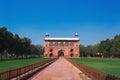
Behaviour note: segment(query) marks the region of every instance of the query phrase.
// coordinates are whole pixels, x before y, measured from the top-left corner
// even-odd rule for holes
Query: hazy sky
[[[78,32],[81,44],[86,45],[95,44],[101,41],[101,40],[105,40],[107,38],[113,38],[115,35],[120,34],[120,0],[0,0],[0,27],[5,26],[7,27],[10,32],[16,33],[20,35],[20,37],[25,37],[23,36],[29,37],[32,41],[33,44],[43,44],[45,35],[46,32],[50,34],[51,37],[74,37],[74,35],[77,31]]]

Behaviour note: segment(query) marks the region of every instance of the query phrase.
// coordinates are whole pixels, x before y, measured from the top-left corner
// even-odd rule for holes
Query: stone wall
[[[64,40],[45,40],[44,47],[45,45],[44,50],[44,57],[57,57],[61,56],[70,57],[79,57],[79,40],[66,40],[68,41]]]

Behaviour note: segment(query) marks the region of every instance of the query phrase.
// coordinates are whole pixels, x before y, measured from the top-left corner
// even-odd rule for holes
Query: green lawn
[[[29,59],[24,59],[10,60],[0,61],[0,72],[6,70],[13,68],[16,68],[24,66],[30,64],[39,62],[50,59],[48,58],[33,58]]]
[[[72,58],[72,60],[74,60],[78,62],[86,65],[94,68],[102,72],[113,75],[120,77],[120,58],[119,60],[117,59],[103,59],[89,58]]]

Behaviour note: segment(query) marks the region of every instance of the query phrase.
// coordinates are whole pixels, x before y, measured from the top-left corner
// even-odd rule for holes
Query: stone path
[[[28,80],[82,80],[82,78],[72,69],[72,65],[71,67],[69,63],[66,59],[62,57],[60,58],[52,64],[40,72],[35,75],[31,78]]]

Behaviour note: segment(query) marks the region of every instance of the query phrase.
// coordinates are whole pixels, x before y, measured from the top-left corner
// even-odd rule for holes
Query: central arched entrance
[[[61,51],[58,51],[58,57],[63,57],[64,55],[64,54],[63,50],[59,50]]]

